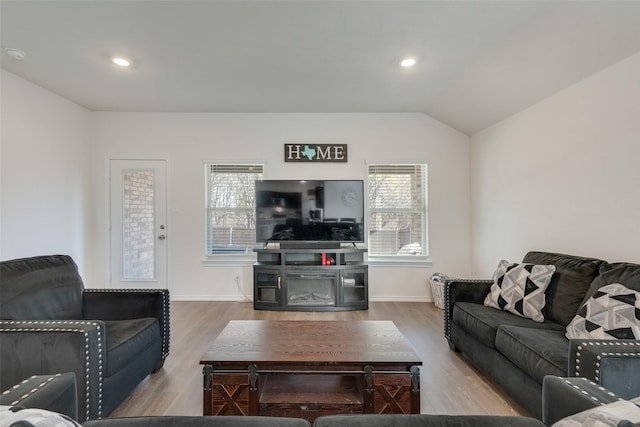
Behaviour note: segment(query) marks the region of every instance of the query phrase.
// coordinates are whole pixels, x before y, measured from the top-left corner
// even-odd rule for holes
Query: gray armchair
[[[5,261],[0,262],[0,389],[4,390],[30,376],[53,374],[61,372],[73,372],[77,380],[78,418],[79,422],[105,417],[122,402],[145,377],[161,368],[169,352],[169,295],[167,290],[117,290],[85,289],[76,264],[71,257],[64,255],[51,255]]]
[[[35,408],[55,412],[77,420],[77,395],[75,374],[70,372],[61,374],[32,376],[18,383],[3,391],[0,395],[0,405],[3,406],[25,408]]]

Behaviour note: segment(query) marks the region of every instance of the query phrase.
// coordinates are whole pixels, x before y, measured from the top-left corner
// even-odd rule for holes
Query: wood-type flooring
[[[108,418],[120,417],[158,415],[202,415],[202,366],[198,363],[208,346],[230,320],[392,320],[424,362],[421,371],[421,412],[432,414],[471,415],[529,415],[526,411],[516,403],[489,379],[485,377],[463,356],[450,350],[443,335],[443,311],[426,302],[371,302],[369,310],[338,312],[295,312],[255,311],[251,302],[171,301],[171,334],[170,353],[162,369],[146,378],[134,391]]]

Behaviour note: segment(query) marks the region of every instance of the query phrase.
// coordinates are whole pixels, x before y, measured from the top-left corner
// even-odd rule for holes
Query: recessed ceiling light
[[[413,58],[406,58],[401,61],[400,64],[403,67],[411,67],[415,65],[416,64],[416,60]]]
[[[112,60],[114,64],[115,64],[122,67],[129,67],[130,65],[130,61],[124,58],[120,57],[114,57]]]

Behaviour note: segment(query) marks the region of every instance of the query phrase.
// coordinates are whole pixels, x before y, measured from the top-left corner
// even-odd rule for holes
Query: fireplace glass
[[[334,273],[306,273],[300,272],[292,273],[286,273],[287,292],[288,290],[287,301],[288,306],[334,306],[336,301],[335,288],[336,290],[336,277]]]

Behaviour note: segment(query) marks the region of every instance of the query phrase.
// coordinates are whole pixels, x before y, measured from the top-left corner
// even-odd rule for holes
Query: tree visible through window
[[[206,235],[206,254],[247,252],[256,245],[255,220],[255,181],[262,179],[263,165],[215,164],[206,164],[206,173],[207,214]]]
[[[428,256],[427,233],[427,164],[407,164],[399,165],[377,164],[369,164],[368,170],[369,222],[369,228],[368,251],[370,256],[420,256],[424,257]]]

